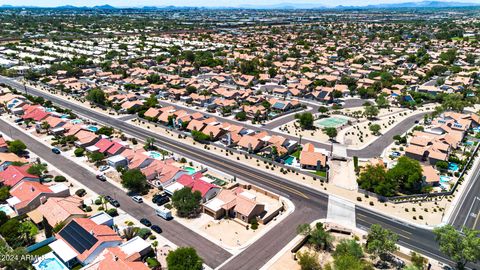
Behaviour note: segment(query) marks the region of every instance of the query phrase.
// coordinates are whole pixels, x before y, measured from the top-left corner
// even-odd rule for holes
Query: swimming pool
[[[34,263],[33,266],[38,270],[68,270],[68,268],[57,258],[53,252],[52,252],[45,254],[41,261],[37,263]]]
[[[448,190],[449,188],[450,190],[450,182],[451,178],[449,176],[441,175],[440,178],[440,184],[442,187],[443,188]]]
[[[162,159],[163,157],[164,156],[160,153],[155,151],[149,151],[144,153],[151,158],[158,159]]]
[[[7,204],[3,204],[1,205],[0,206],[0,211],[4,212],[7,215],[11,217],[13,213],[14,214],[15,213],[13,209]]]
[[[322,128],[335,127],[335,128],[340,126],[343,125],[348,122],[348,120],[344,118],[336,117],[327,117],[329,118],[325,118],[314,121],[314,125],[317,127]]]
[[[455,163],[451,162],[449,162],[448,166],[448,170],[453,172],[457,172],[459,169],[459,165]]]
[[[290,165],[292,165],[296,159],[294,156],[288,156],[285,160],[285,164]]]
[[[96,132],[100,129],[97,127],[92,125],[88,125],[90,126],[87,126],[87,129],[93,132]]]
[[[189,167],[184,167],[184,171],[185,169],[189,175],[192,175],[196,173],[196,172],[195,168]]]
[[[80,124],[84,122],[80,119],[72,119],[70,122],[73,124]]]

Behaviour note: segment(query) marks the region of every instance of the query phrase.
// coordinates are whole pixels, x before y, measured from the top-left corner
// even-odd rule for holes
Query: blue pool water
[[[448,190],[450,188],[450,184],[449,183],[451,179],[449,176],[441,175],[440,178],[440,184],[442,187],[443,188]]]
[[[480,132],[480,127],[476,127],[472,129],[474,130],[472,131],[476,132]]]
[[[14,212],[14,211],[11,207],[6,204],[2,204],[1,206],[0,204],[0,211],[4,212],[7,215],[11,216]]]
[[[448,166],[448,170],[455,172],[459,170],[459,165],[455,163],[451,162],[449,162]]]
[[[92,125],[88,125],[90,126],[87,126],[87,129],[93,132],[96,132],[100,129],[97,127]]]
[[[396,152],[392,152],[392,156],[397,157],[398,157],[402,154],[400,152],[394,151]]]
[[[184,167],[184,168],[190,176],[191,175],[192,175],[196,173],[196,172],[195,168],[189,167]]]
[[[42,261],[36,265],[34,267],[38,270],[68,270],[68,268],[52,253],[48,253]]]
[[[290,165],[292,165],[296,158],[293,156],[288,156],[285,160],[285,164]]]
[[[464,143],[465,145],[469,146],[474,145],[474,142],[472,141],[468,141]]]
[[[46,108],[45,111],[48,112],[55,112],[55,109],[53,108]]]
[[[162,157],[163,157],[161,153],[154,151],[150,151],[146,152],[147,155],[152,158],[157,159],[162,159]]]
[[[84,122],[80,119],[74,119],[70,121],[72,124],[80,124]]]

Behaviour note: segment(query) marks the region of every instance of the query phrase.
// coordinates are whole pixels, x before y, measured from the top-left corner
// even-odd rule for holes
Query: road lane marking
[[[376,221],[375,223],[382,223],[397,230],[398,230],[410,235],[413,235],[413,233],[407,231],[393,226],[391,226],[384,222],[380,221]],[[359,217],[360,216],[367,218],[369,218],[363,214],[357,213],[357,218],[362,221],[368,224],[370,223],[369,221],[363,218]],[[402,235],[404,237],[410,239],[409,237]]]
[[[478,201],[480,201],[480,199],[477,195],[477,197],[475,197],[467,214],[463,224],[462,227],[463,228],[467,222],[467,220],[471,217],[472,211],[474,204]]]

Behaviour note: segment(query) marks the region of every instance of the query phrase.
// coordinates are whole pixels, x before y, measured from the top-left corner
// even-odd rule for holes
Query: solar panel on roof
[[[89,249],[99,240],[96,238],[77,223],[74,221],[72,221],[59,232],[60,236],[78,252],[81,253]]]

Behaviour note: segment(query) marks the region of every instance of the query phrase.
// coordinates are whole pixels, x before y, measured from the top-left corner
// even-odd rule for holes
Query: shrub
[[[249,223],[251,224],[251,229],[254,230],[258,229],[258,222],[256,218],[252,218]]]
[[[361,197],[357,197],[357,201],[361,202],[362,200],[362,198]]]
[[[118,213],[116,208],[111,208],[107,210],[106,213],[110,215],[112,217],[118,216]]]
[[[85,149],[83,148],[78,148],[74,150],[74,154],[76,157],[80,157],[84,155],[84,153]]]
[[[77,196],[82,197],[86,194],[86,193],[85,189],[78,189],[75,193]]]
[[[146,228],[141,228],[138,232],[138,234],[137,235],[143,239],[146,239],[149,235],[150,237],[151,233],[150,229]]]
[[[94,201],[95,205],[101,205],[102,203],[102,199],[100,198],[98,198]]]
[[[64,182],[66,181],[66,177],[62,176],[55,176],[54,179],[55,182]]]
[[[374,204],[371,200],[369,204],[370,206],[374,206]]]
[[[84,209],[85,212],[91,212],[92,210],[91,206],[86,206]]]

